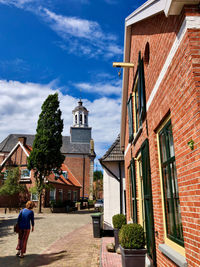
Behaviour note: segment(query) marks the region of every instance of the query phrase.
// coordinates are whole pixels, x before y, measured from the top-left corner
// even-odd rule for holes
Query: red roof
[[[68,167],[64,164],[62,164],[61,169],[63,171],[67,171],[67,179],[65,179],[63,175],[61,175],[57,178],[55,178],[55,174],[53,172],[50,176],[49,174],[48,181],[50,182],[69,185],[71,186],[82,187],[80,183],[78,181],[74,176]]]

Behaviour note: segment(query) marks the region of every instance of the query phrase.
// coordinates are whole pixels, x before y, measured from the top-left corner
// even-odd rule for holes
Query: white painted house
[[[123,154],[120,149],[120,136],[118,136],[116,140],[101,159],[99,160],[103,168],[103,180],[104,202],[104,230],[109,230],[113,229],[112,220],[113,215],[121,213],[125,214],[126,207],[125,202],[125,185],[124,162],[124,158]]]

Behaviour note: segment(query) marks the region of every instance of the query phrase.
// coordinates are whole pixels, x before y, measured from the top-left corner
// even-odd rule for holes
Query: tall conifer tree
[[[49,176],[53,169],[58,173],[62,164],[64,160],[64,155],[62,155],[60,151],[62,144],[62,139],[63,121],[61,118],[61,112],[59,108],[58,94],[56,93],[52,95],[49,95],[42,105],[42,110],[38,120],[37,128],[32,151],[28,159],[28,168],[34,170],[35,183],[38,196],[38,212],[41,213],[41,197],[45,187],[46,187],[45,178]]]

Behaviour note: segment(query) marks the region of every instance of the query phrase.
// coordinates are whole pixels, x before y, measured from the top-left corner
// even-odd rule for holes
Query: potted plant
[[[126,218],[124,214],[117,214],[112,217],[112,222],[114,227],[113,232],[114,230],[115,247],[115,252],[119,246],[119,230],[120,230],[122,226],[126,224]]]
[[[145,242],[144,231],[142,226],[138,224],[126,224],[128,225],[123,225],[119,233],[120,251],[121,249],[122,265],[124,267],[132,267],[130,266],[144,267],[145,265],[145,256],[147,252],[147,249],[143,248],[145,247]]]

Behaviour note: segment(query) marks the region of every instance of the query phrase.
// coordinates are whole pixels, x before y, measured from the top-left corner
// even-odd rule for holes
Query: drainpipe
[[[119,168],[119,172],[120,186],[120,214],[123,214],[123,180],[121,174],[121,162],[118,163]]]
[[[83,156],[83,187],[82,196],[84,199],[84,195],[85,183],[85,156]]]

